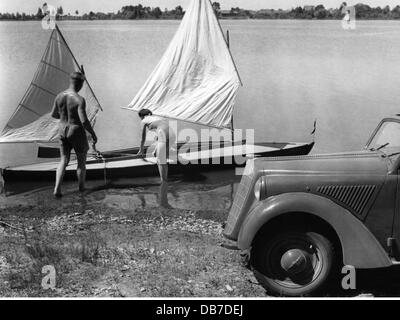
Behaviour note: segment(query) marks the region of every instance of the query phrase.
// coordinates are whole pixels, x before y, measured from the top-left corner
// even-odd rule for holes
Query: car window
[[[383,145],[388,144],[387,147],[390,148],[396,147],[400,147],[400,123],[396,122],[388,121],[382,124],[372,140],[369,146],[369,148],[378,148]]]

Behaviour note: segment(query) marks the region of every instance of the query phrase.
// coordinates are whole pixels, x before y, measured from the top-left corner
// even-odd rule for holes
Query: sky
[[[0,0],[0,12],[14,12],[36,13],[38,8],[45,2],[56,7],[62,6],[65,13],[74,13],[76,9],[81,13],[87,13],[90,11],[99,12],[117,12],[122,6],[129,5],[135,5],[140,3],[145,6],[165,8],[171,9],[181,5],[185,10],[190,0]],[[238,7],[246,9],[258,9],[269,8],[276,9],[288,9],[299,6],[323,4],[327,8],[338,8],[343,1],[341,0],[219,0],[222,9],[229,9],[232,7]],[[354,5],[358,3],[364,3],[374,7],[378,6],[382,7],[386,5],[393,7],[400,4],[400,0],[347,0],[347,5]]]

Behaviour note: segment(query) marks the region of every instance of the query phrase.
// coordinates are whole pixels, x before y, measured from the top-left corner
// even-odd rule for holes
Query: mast
[[[233,112],[232,110],[231,125],[231,135],[232,143],[234,143],[234,121]],[[229,28],[226,33],[226,40],[228,49],[230,52],[230,37]],[[218,20],[218,17],[217,18]]]

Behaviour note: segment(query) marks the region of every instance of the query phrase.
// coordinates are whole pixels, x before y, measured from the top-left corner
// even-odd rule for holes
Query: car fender
[[[326,221],[336,232],[342,245],[343,259],[344,264],[353,266],[356,268],[378,268],[391,266],[392,263],[388,255],[374,236],[361,221],[354,216],[346,209],[337,204],[331,200],[321,196],[309,193],[297,192],[293,193],[287,193],[271,197],[263,201],[252,210],[245,220],[240,230],[237,243],[239,248],[243,250],[249,249],[255,236],[261,227],[277,216],[287,213],[306,213],[314,215]]]

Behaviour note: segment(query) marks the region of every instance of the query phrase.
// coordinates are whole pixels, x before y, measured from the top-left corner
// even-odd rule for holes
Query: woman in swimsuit
[[[61,160],[56,173],[56,182],[54,192],[55,197],[61,197],[61,185],[66,168],[69,162],[72,149],[74,149],[77,157],[77,174],[79,185],[79,190],[82,191],[85,189],[86,163],[86,155],[89,148],[86,132],[87,131],[91,134],[94,145],[97,141],[97,137],[86,114],[86,103],[84,98],[78,94],[82,87],[85,79],[83,74],[79,72],[75,72],[71,74],[69,89],[57,95],[51,114],[53,118],[59,119],[59,132],[61,147],[60,145]]]
[[[168,166],[167,159],[172,146],[175,142],[175,134],[169,127],[168,121],[165,119],[157,116],[153,116],[151,111],[147,109],[143,109],[139,111],[139,116],[143,125],[141,143],[138,155],[144,156],[144,144],[146,140],[146,133],[147,129],[156,132],[157,136],[157,140],[155,149],[155,153],[161,181],[160,190],[160,205],[163,207],[169,207],[167,196],[168,186]]]

